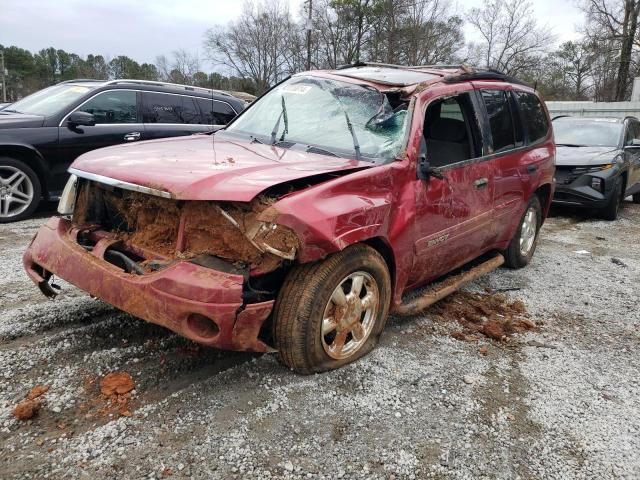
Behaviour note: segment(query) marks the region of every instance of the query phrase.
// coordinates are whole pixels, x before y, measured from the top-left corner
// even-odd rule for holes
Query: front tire
[[[640,193],[635,193],[637,194],[633,194],[632,198],[633,202],[633,203],[640,204]]]
[[[391,285],[389,272],[385,261],[377,251],[365,245],[354,245],[317,263],[294,267],[287,276],[275,304],[272,331],[275,345],[281,362],[298,373],[310,374],[334,369],[358,359],[370,351],[376,345],[386,322],[391,296]]]
[[[611,221],[615,221],[618,217],[618,215],[622,205],[622,194],[623,186],[622,181],[620,178],[616,183],[613,194],[608,203],[601,211],[601,216],[604,220]]]
[[[25,219],[32,215],[40,202],[41,194],[41,187],[37,176],[33,170],[26,164],[22,161],[7,157],[0,157],[0,224],[13,222]]]
[[[538,195],[533,195],[529,201],[519,224],[518,228],[507,249],[503,254],[505,258],[505,266],[516,269],[521,268],[529,264],[534,254],[537,245],[538,235],[542,221],[542,210]]]

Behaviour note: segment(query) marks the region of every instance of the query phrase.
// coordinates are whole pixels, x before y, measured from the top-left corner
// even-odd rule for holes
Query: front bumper
[[[557,182],[552,203],[597,209],[606,207],[615,191],[615,184],[618,179],[619,173],[617,168],[597,172],[587,173],[581,175],[574,179],[570,178],[565,180],[558,171],[556,172]],[[591,186],[592,178],[600,178],[604,187],[603,189],[596,189]]]
[[[245,305],[242,298],[244,280],[242,275],[223,272],[184,261],[178,261],[161,270],[143,275],[129,274],[101,258],[109,244],[109,239],[100,240],[90,252],[77,243],[77,231],[68,220],[53,216],[36,234],[23,257],[23,264],[28,275],[38,286],[47,281],[51,272],[94,296],[141,319],[166,327],[181,335],[204,345],[230,350],[265,352],[273,350],[258,338],[262,325],[273,309],[274,300]]]

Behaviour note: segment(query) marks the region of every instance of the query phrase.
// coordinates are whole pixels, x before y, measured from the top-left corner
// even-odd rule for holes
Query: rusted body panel
[[[53,272],[79,288],[133,315],[168,328],[190,339],[209,346],[232,350],[269,351],[269,347],[258,339],[259,330],[273,308],[273,301],[244,305],[242,295],[243,277],[199,266],[185,261],[176,263],[163,270],[142,276],[128,274],[107,262],[102,257],[109,239],[102,239],[90,253],[78,245],[74,237],[77,233],[69,221],[53,217],[41,228],[24,256],[24,268],[35,283],[44,282],[43,269]],[[208,329],[202,325],[203,317],[214,323],[214,327]]]
[[[287,267],[317,261],[354,244],[365,242],[378,248],[388,262],[393,284],[391,311],[399,307],[404,291],[428,283],[488,251],[505,249],[516,231],[529,198],[542,188],[545,216],[553,196],[555,150],[551,130],[544,140],[499,156],[483,150],[482,157],[463,162],[465,167],[448,169],[444,178],[419,179],[417,173],[426,109],[432,101],[480,88],[534,90],[496,81],[486,82],[440,83],[432,81],[401,88],[342,77],[334,73],[313,72],[318,75],[398,93],[410,100],[411,121],[405,146],[395,161],[379,164],[287,149],[246,140],[203,136],[147,142],[95,151],[78,158],[72,168],[169,193],[167,201],[179,203],[175,208],[184,213],[188,201],[252,202],[259,195],[283,186],[268,207],[258,212],[250,221],[285,227],[298,238],[294,254],[243,276],[179,261],[160,271],[138,275],[129,274],[101,259],[113,238],[99,241],[90,253],[77,243],[77,228],[66,220],[52,219],[40,231],[25,255],[25,268],[36,284],[45,281],[46,272],[52,272],[86,291],[134,315],[165,326],[200,343],[225,349],[267,351],[269,347],[260,337],[261,328],[270,315],[274,300],[247,303],[243,297],[243,283],[279,269],[283,275],[274,279],[274,299]],[[171,246],[180,259],[188,248],[188,222],[182,214],[176,216]],[[471,185],[476,178],[489,178],[488,188],[476,191]],[[231,218],[245,235],[250,228],[239,216]],[[195,314],[213,321],[219,331],[213,332],[205,321]],[[141,257],[150,258],[149,252],[142,252]]]

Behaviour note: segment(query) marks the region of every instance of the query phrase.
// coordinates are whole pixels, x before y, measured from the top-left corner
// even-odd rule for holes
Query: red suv
[[[272,88],[226,127],[214,133],[111,147],[87,153],[75,161],[56,216],[40,229],[23,257],[27,273],[46,295],[56,295],[51,280],[54,274],[112,305],[206,345],[219,348],[263,352],[277,350],[282,363],[301,373],[321,372],[348,363],[371,350],[379,338],[389,313],[412,314],[453,290],[451,281],[425,296],[403,301],[403,294],[481,258],[491,258],[471,271],[477,273],[502,264],[515,268],[526,266],[535,251],[537,236],[553,196],[555,151],[548,113],[535,90],[497,72],[447,66],[408,67],[360,64],[333,71],[316,71],[297,74]]]

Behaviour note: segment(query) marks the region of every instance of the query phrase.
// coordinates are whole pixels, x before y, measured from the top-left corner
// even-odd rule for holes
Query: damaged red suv
[[[87,153],[75,161],[56,215],[39,230],[23,257],[27,273],[47,296],[57,294],[50,281],[54,275],[135,316],[166,327],[197,342],[217,348],[263,352],[276,350],[283,364],[301,373],[319,372],[346,364],[370,351],[377,342],[389,314],[413,314],[455,289],[459,283],[446,281],[418,296],[404,294],[466,265],[473,265],[461,278],[466,279],[503,264],[517,269],[530,261],[553,194],[555,149],[547,110],[534,90],[497,72],[447,66],[417,67],[360,64],[333,71],[316,71],[297,74],[271,89],[223,129],[215,133],[111,147]]]

